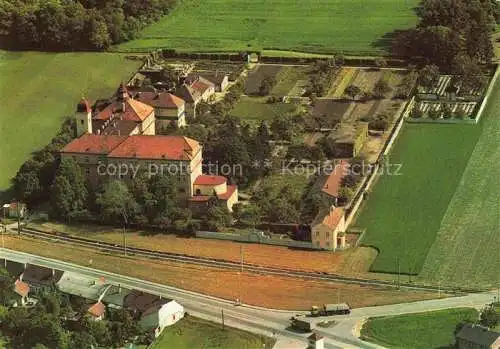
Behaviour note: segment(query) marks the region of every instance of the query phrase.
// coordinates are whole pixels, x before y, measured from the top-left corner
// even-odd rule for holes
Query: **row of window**
[[[316,238],[319,238],[320,234],[320,232],[316,232],[315,234]],[[330,232],[327,232],[326,234],[326,238],[330,238]]]

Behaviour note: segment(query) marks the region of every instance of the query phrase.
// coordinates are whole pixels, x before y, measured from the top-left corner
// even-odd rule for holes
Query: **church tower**
[[[89,103],[86,99],[82,98],[82,99],[77,106],[77,110],[75,115],[76,123],[76,136],[79,137],[86,133],[92,133],[92,110]]]

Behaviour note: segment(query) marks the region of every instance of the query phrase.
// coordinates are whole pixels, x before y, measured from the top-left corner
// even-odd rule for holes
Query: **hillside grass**
[[[172,348],[181,349],[191,349],[195,348],[212,349],[231,349],[236,348],[255,349],[272,348],[274,344],[275,340],[270,338],[229,327],[222,328],[222,325],[189,316],[187,316],[172,326],[165,328],[160,336],[151,347],[151,349],[168,349]]]
[[[390,164],[401,164],[401,173],[397,175],[382,174],[378,180],[357,220],[356,225],[367,229],[362,244],[372,246],[379,250],[379,254],[371,267],[371,271],[394,273],[400,272],[416,274],[421,270],[430,249],[435,240],[443,217],[459,183],[470,156],[481,133],[482,125],[450,125],[406,124],[390,156]]]
[[[500,137],[500,120],[498,116],[500,109],[500,84],[498,82],[482,119],[482,132],[458,186],[445,214],[437,234],[437,238],[429,253],[420,277],[425,281],[429,282],[472,287],[497,287],[500,283],[500,256],[499,252],[500,242],[500,186],[498,182],[498,176],[500,172],[500,149],[498,141]]]
[[[139,66],[141,62],[125,60],[124,55],[104,53],[64,53],[14,52],[0,51],[0,140],[0,159],[2,159],[2,170],[0,174],[0,191],[6,190],[10,184],[10,179],[14,176],[21,165],[29,158],[31,153],[42,148],[55,136],[65,116],[72,116],[79,100],[83,95],[92,99],[109,97],[117,87],[121,80],[127,80]]]
[[[169,48],[185,51],[233,51],[275,49],[306,52],[327,53],[342,51],[347,54],[367,55],[385,53],[391,35],[395,30],[409,28],[416,25],[417,17],[414,10],[419,0],[350,0],[309,0],[299,1],[265,0],[246,1],[236,0],[184,0],[177,8],[158,22],[146,28],[136,40],[119,45],[113,49],[127,51],[145,51],[157,48]]]
[[[420,313],[369,319],[367,323],[362,327],[361,335],[363,339],[373,342],[388,348],[399,349],[424,349],[453,348],[454,338],[454,332],[459,324],[465,322],[473,322],[477,320],[478,316],[477,310],[470,308],[457,308],[445,310]]]

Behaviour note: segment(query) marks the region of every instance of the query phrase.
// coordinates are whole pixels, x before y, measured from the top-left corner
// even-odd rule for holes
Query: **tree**
[[[381,79],[377,81],[378,82],[374,85],[374,89],[373,92],[375,97],[378,98],[384,98],[386,93],[387,94],[392,90],[387,81],[383,79]]]
[[[274,138],[275,139],[291,141],[293,138],[295,133],[294,130],[294,125],[290,118],[284,115],[279,115],[281,116],[276,117],[271,124],[270,128]]]
[[[97,343],[94,337],[90,334],[86,332],[73,332],[71,335],[70,341],[71,345],[70,348],[73,349],[91,349],[96,347]]]
[[[389,125],[388,119],[386,115],[380,115],[375,117],[370,120],[368,125],[370,130],[383,131],[387,130],[387,129]]]
[[[226,207],[216,204],[209,208],[206,215],[206,220],[210,229],[215,229],[213,230],[219,231],[226,227],[232,225],[232,216]]]
[[[51,192],[52,192],[51,202],[52,208],[52,212],[55,216],[60,218],[69,219],[72,213],[86,210],[88,193],[85,183],[84,177],[80,167],[74,160],[66,158],[62,160],[55,177]]]
[[[250,204],[242,208],[240,215],[240,221],[245,225],[249,226],[253,228],[260,224],[261,220],[261,210],[258,206],[254,204]]]
[[[170,66],[169,65],[165,67],[164,67],[162,71],[161,72],[161,81],[167,86],[167,90],[171,91],[176,89],[177,86],[179,82],[179,76],[177,72]]]
[[[104,192],[97,195],[96,203],[99,205],[102,218],[113,222],[120,221],[125,225],[129,223],[129,218],[133,216],[138,210],[138,206],[133,196],[124,182],[117,180],[113,180],[105,185]]]
[[[259,94],[262,96],[268,96],[271,91],[276,83],[276,79],[272,76],[267,76],[261,81],[261,85],[259,87]]]
[[[351,201],[354,195],[354,193],[353,189],[350,188],[345,186],[342,186],[339,191],[339,198],[342,202],[347,203]]]
[[[496,310],[494,306],[489,306],[485,308],[481,311],[480,318],[480,324],[489,328],[493,328],[497,326],[500,322],[500,315]]]
[[[413,118],[421,118],[423,117],[423,113],[419,107],[418,105],[415,105],[412,110],[410,116]]]
[[[290,203],[289,199],[285,199],[284,197],[281,197],[275,200],[274,200],[271,206],[273,208],[266,213],[270,221],[281,223],[298,223],[299,219],[299,213],[297,209]]]
[[[353,99],[361,92],[361,90],[358,86],[354,85],[350,85],[345,89],[344,93]]]
[[[177,174],[174,173],[170,174],[162,174],[151,177],[149,184],[149,191],[152,195],[152,204],[153,202],[152,211],[155,217],[161,216],[165,216],[171,219],[174,213],[174,210],[177,206],[177,184],[172,178]]]
[[[439,68],[435,65],[428,65],[426,66],[420,70],[418,79],[418,83],[419,85],[429,89],[432,88],[436,81],[438,80],[439,76]]]
[[[430,110],[428,112],[428,117],[434,120],[438,119],[439,118],[441,113],[436,109],[434,108],[430,108]]]

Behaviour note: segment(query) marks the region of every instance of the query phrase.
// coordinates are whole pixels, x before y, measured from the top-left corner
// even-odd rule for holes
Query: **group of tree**
[[[344,63],[344,59],[342,55],[337,55],[333,58],[328,60],[319,60],[314,63],[311,70],[309,74],[309,83],[306,94],[310,96],[313,95],[317,97],[324,96],[329,90],[340,68]]]
[[[16,199],[24,202],[31,206],[35,206],[41,203],[47,202],[51,196],[51,192],[58,165],[58,161],[55,154],[59,151],[73,139],[75,134],[73,119],[69,118],[64,121],[61,129],[48,145],[39,151],[35,152],[32,158],[26,161],[20,168],[12,181],[13,185],[13,193]],[[63,182],[61,185],[68,184]],[[83,196],[83,193],[78,194]]]
[[[9,347],[20,349],[46,349],[50,348],[67,349],[88,349],[98,347],[116,348],[123,347],[126,343],[136,340],[141,343],[148,344],[152,339],[150,335],[139,328],[137,322],[128,311],[123,309],[117,310],[108,310],[104,321],[94,321],[87,313],[88,306],[86,300],[80,297],[65,295],[56,291],[38,292],[36,296],[38,303],[34,308],[18,307],[12,306],[16,296],[12,291],[7,297],[7,290],[13,290],[13,279],[6,270],[0,269],[0,281],[5,288],[1,290],[3,296],[0,303],[0,331],[7,340]]]
[[[51,0],[1,0],[0,5],[0,38],[6,46],[18,49],[69,50],[107,49],[110,45],[133,39],[143,27],[157,20],[163,15],[167,14],[175,5],[175,0],[149,0],[135,1],[113,0],[73,0],[69,1]]]
[[[408,30],[398,35],[394,43],[394,53],[399,56],[415,58],[419,58],[426,64],[435,64],[441,71],[460,74],[457,70],[463,69],[467,70],[474,69],[475,65],[488,63],[493,56],[493,49],[490,37],[499,17],[498,2],[489,0],[423,0],[417,10],[420,20],[416,28]]]

